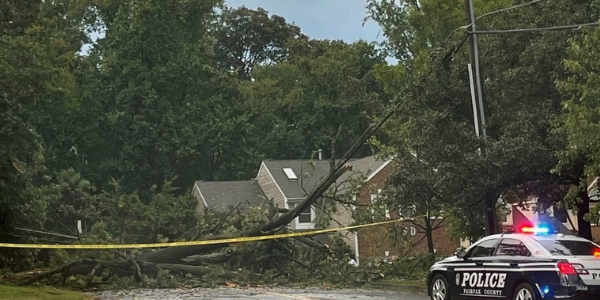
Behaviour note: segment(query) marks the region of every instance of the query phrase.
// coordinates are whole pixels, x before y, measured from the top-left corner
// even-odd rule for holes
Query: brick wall
[[[401,245],[396,242],[395,235],[390,233],[393,232],[393,225],[383,225],[382,226],[370,227],[358,230],[359,255],[359,259],[364,258],[384,257],[384,251],[390,251],[390,256],[394,255],[398,255]],[[357,202],[361,205],[359,209],[365,209],[371,202],[371,194],[377,193],[378,189],[384,189],[387,179],[392,172],[396,162],[391,162],[363,185],[357,196]]]
[[[367,228],[359,230],[359,255],[363,258],[384,258],[384,251],[390,251],[390,258],[408,255],[408,256],[421,255],[429,253],[425,231],[419,227],[407,221],[394,224],[380,226],[372,228]],[[455,241],[449,238],[445,226],[441,226],[433,231],[433,245],[438,255],[452,255],[460,245],[459,241]],[[411,235],[411,226],[413,228],[415,235]]]
[[[417,226],[411,226],[409,221],[361,229],[360,228],[358,237],[359,245],[359,257],[366,258],[383,258],[385,254],[384,251],[390,251],[389,257],[404,255],[418,255],[428,253],[427,241],[425,237],[425,232]],[[371,202],[371,194],[376,194],[378,189],[384,190],[387,179],[391,174],[397,165],[395,161],[388,165],[371,179],[361,190],[356,199],[366,208]],[[459,246],[459,241],[454,241],[449,238],[444,225],[433,231],[433,244],[438,254],[448,255],[453,254]],[[417,230],[414,236],[410,236],[410,227],[414,227]],[[394,212],[390,212],[391,218],[396,218],[399,216]],[[408,232],[408,236],[403,235]]]
[[[460,241],[451,239],[448,234],[444,223],[441,223],[442,226],[432,231],[432,235],[433,245],[435,250],[437,254],[444,255],[452,255],[460,245]],[[408,253],[411,255],[427,254],[429,252],[427,244],[427,240],[425,234],[425,230],[417,227],[417,233],[415,236],[411,236],[410,240],[412,247]],[[438,220],[434,220],[434,224],[438,224]],[[411,224],[406,224],[407,226],[411,226]]]
[[[597,243],[599,243],[600,241],[600,226],[591,226],[593,241]]]
[[[360,260],[368,259],[383,258],[385,255],[385,251],[390,251],[389,256],[399,256],[404,247],[401,240],[397,240],[398,235],[394,234],[394,225],[382,225],[375,227],[370,227],[358,230],[359,256]]]

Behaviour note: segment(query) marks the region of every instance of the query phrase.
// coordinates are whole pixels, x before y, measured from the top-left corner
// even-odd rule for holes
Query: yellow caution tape
[[[323,229],[319,230],[294,232],[290,233],[269,235],[249,237],[241,237],[221,239],[194,241],[180,242],[158,243],[134,244],[94,244],[62,245],[40,244],[27,244],[5,243],[0,243],[0,247],[9,248],[23,248],[46,249],[123,249],[146,248],[156,248],[171,247],[192,246],[216,244],[235,243],[258,241],[313,235],[361,228],[393,223],[401,220],[392,220],[346,227]]]

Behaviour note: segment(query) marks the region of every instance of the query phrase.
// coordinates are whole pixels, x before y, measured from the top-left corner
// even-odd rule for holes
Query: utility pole
[[[469,70],[471,90],[473,103],[474,120],[475,124],[475,130],[478,137],[482,137],[484,142],[487,140],[487,135],[483,101],[483,91],[481,81],[479,61],[478,39],[476,34],[470,34],[469,38],[470,58]],[[495,201],[491,195],[485,195],[483,200],[485,201],[485,231],[486,235],[497,233],[497,228],[495,206]],[[468,28],[466,29],[471,32],[475,32],[476,30],[473,0],[464,0],[464,4]],[[485,147],[478,153],[485,156]]]

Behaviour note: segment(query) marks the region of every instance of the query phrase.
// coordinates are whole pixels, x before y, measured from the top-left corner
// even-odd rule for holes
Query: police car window
[[[485,257],[492,256],[494,252],[494,247],[498,240],[499,239],[491,239],[482,242],[476,245],[469,251],[468,256],[469,257]]]
[[[497,247],[496,256],[531,256],[531,253],[525,245],[521,241],[514,239],[505,239],[507,238],[501,240]]]
[[[592,243],[588,241],[570,240],[537,240],[538,243],[552,254],[555,255],[563,255],[567,256],[578,255],[594,255],[594,252],[600,249]]]

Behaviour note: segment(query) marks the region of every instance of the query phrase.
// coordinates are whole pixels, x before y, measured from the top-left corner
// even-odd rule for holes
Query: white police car
[[[600,246],[584,238],[556,233],[546,226],[524,226],[516,233],[496,234],[483,238],[465,250],[460,249],[452,256],[436,263],[430,268],[427,280],[429,299],[439,300],[456,299],[506,299],[525,300],[548,299],[600,299]]]

